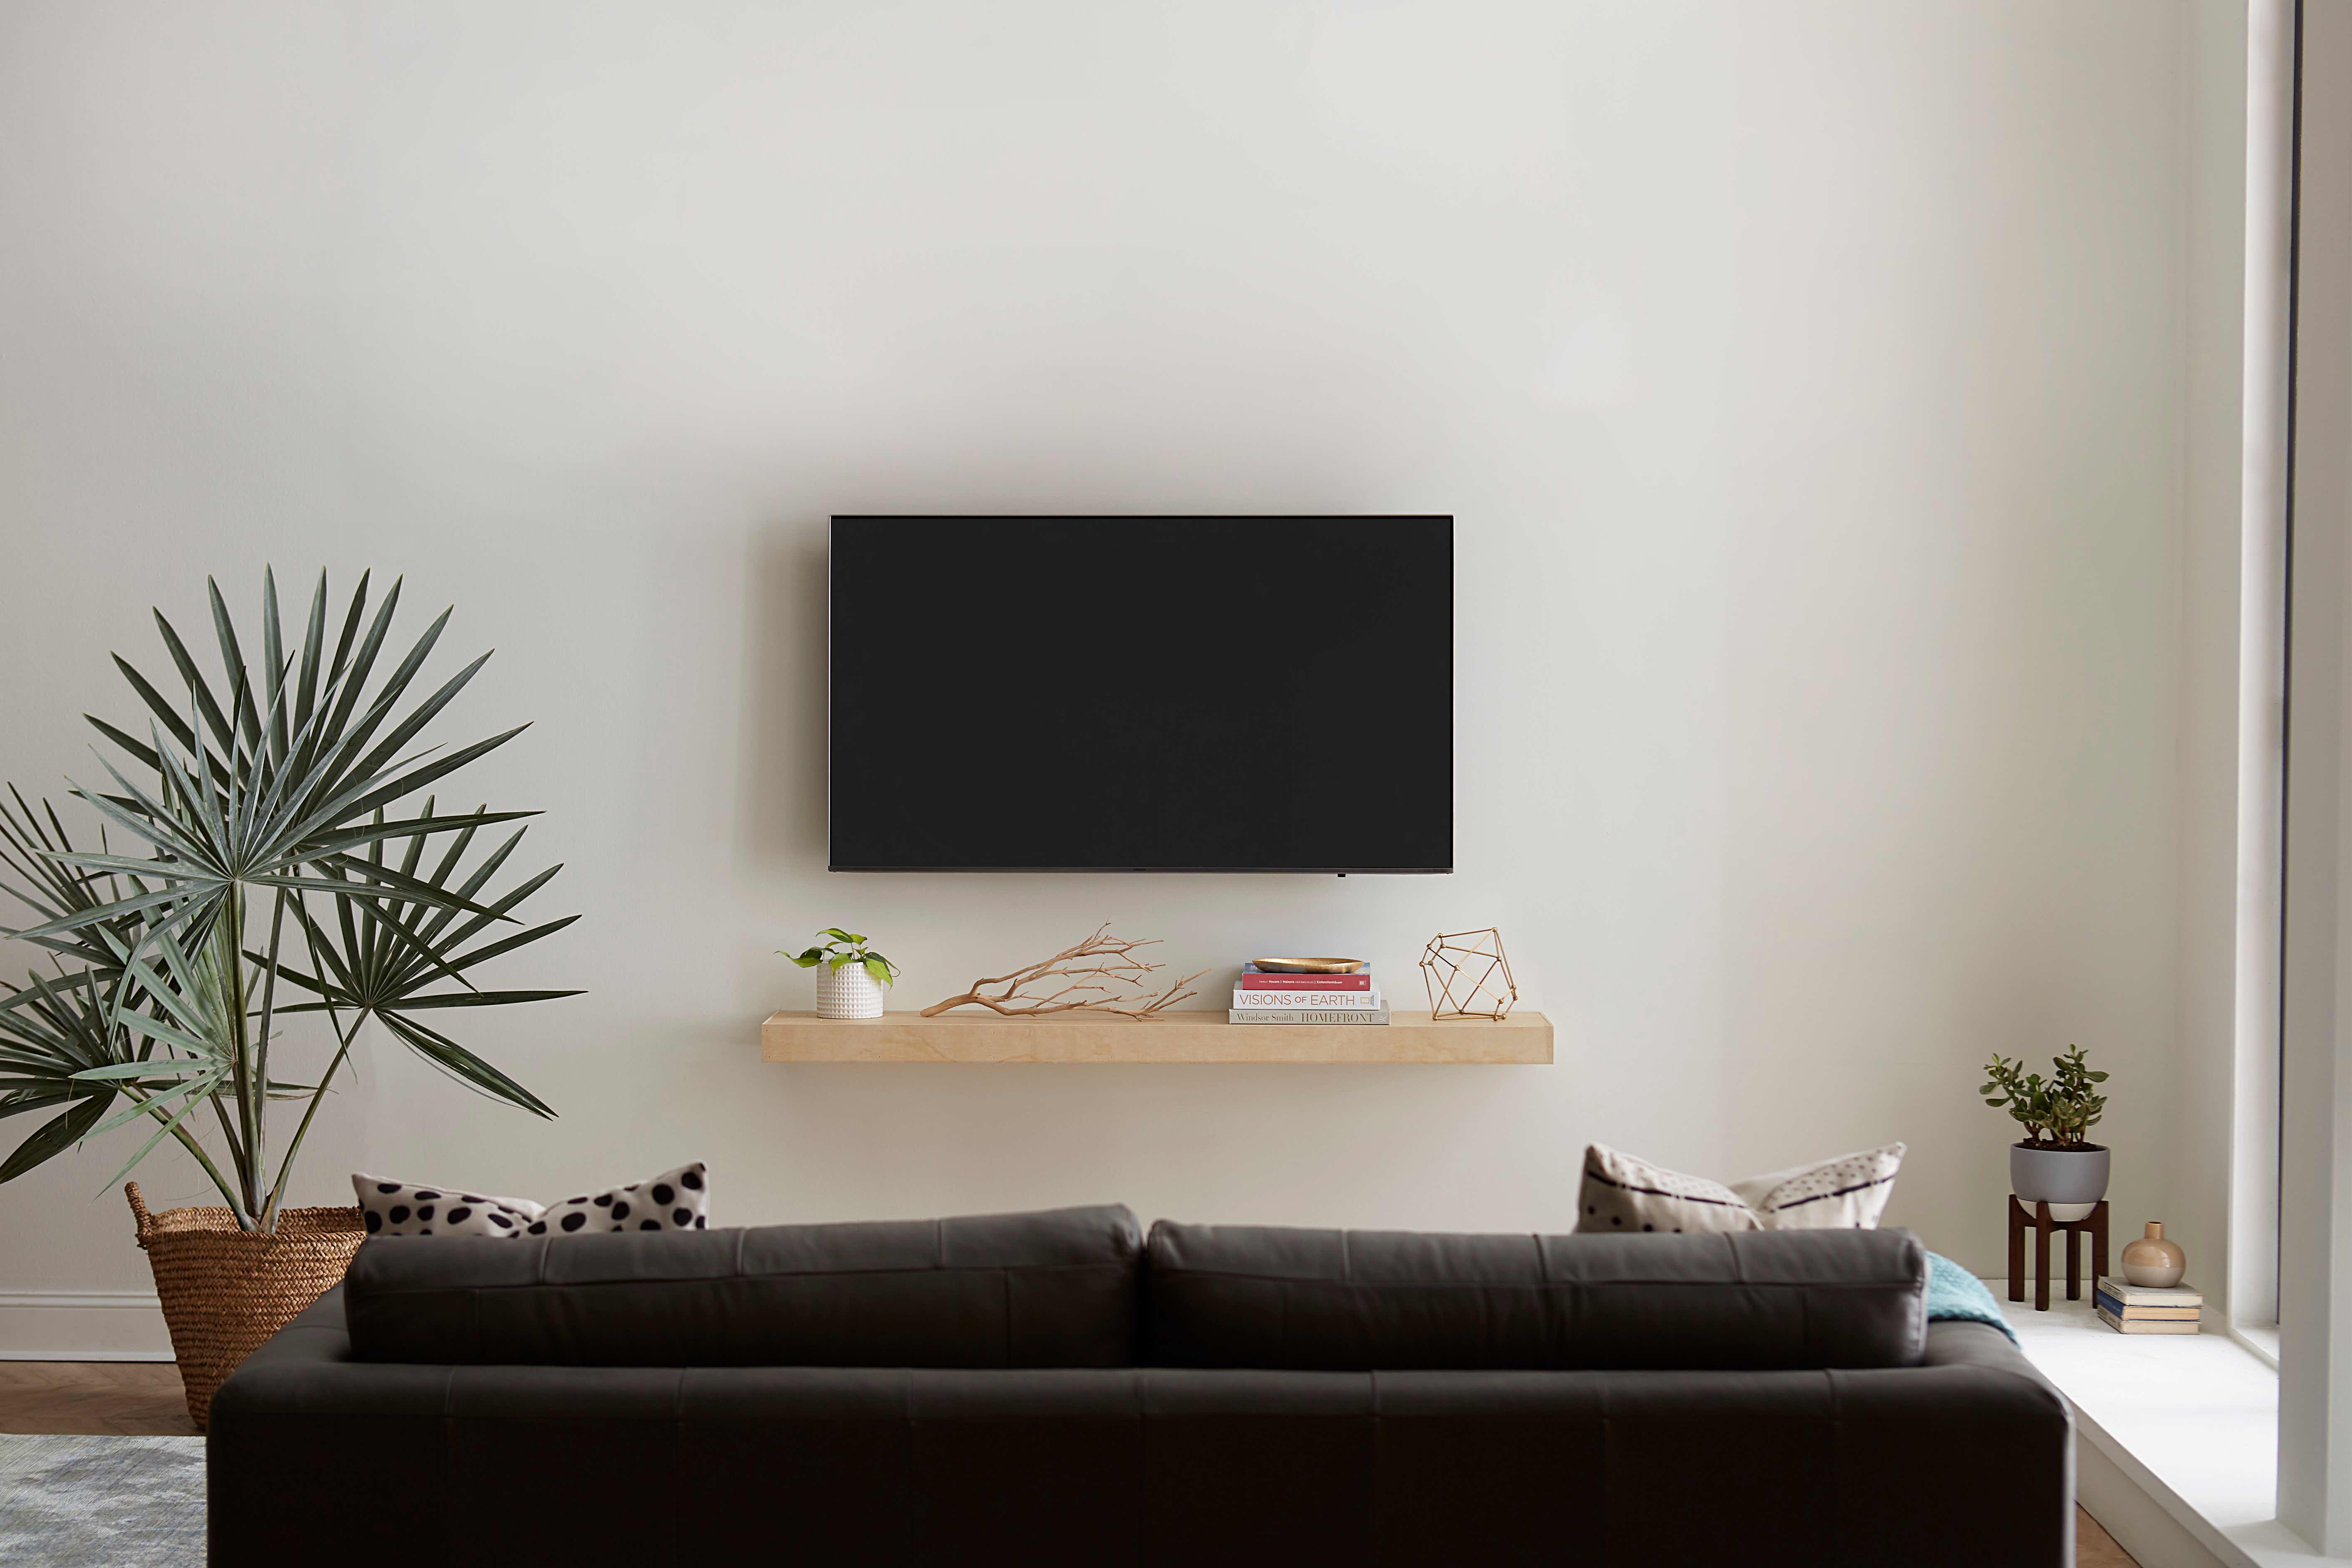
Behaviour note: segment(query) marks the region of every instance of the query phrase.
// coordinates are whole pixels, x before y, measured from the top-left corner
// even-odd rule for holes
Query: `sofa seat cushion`
[[[930,1221],[774,1227],[727,1230],[527,1237],[516,1241],[457,1239],[425,1245],[372,1239],[360,1247],[342,1297],[353,1354],[361,1360],[427,1364],[605,1366],[856,1365],[962,1368],[1119,1366],[1132,1364],[1137,1335],[1140,1230],[1129,1208],[1117,1206]]]
[[[1643,1369],[1755,1370],[1889,1367],[1915,1364],[1924,1345],[1927,1251],[1906,1230],[1882,1230],[1626,1236],[1441,1235],[1160,1223],[1149,1236],[1145,1359],[1158,1365],[1320,1370],[1493,1369]]]

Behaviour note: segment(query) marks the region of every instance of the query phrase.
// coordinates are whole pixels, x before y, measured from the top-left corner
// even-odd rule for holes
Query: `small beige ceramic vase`
[[[2179,1244],[2166,1239],[2162,1222],[2147,1221],[2145,1237],[2126,1244],[2121,1254],[2122,1270],[2126,1281],[2133,1286],[2166,1290],[2179,1284],[2185,1271],[2185,1253]]]

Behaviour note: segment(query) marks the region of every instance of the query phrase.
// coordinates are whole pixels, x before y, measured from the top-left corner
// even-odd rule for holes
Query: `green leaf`
[[[461,693],[492,656],[488,651],[459,670],[385,735],[368,754],[352,767],[354,773],[375,776],[386,768],[425,726]],[[396,674],[400,688],[404,687],[449,616],[446,610]]]
[[[255,875],[245,880],[255,885],[331,893],[341,896],[358,896],[387,904],[418,904],[495,918],[493,912],[399,871],[338,853],[324,857],[319,863],[333,869],[353,872],[354,882],[290,875]]]
[[[190,898],[187,889],[176,887],[142,894],[64,915],[37,926],[9,933],[20,938],[32,939],[57,933],[86,929],[110,920],[154,909]]]
[[[203,720],[224,752],[234,751],[234,735],[228,721],[171,622],[158,610],[152,612],[172,659],[180,674]]]
[[[34,1085],[0,1093],[0,1119],[47,1108],[54,1105],[85,1098],[87,1092],[69,1087],[63,1088],[43,1085]]]
[[[0,1166],[0,1184],[16,1178],[83,1140],[114,1098],[112,1092],[101,1092],[79,1102],[69,1110],[49,1121],[25,1140]]]
[[[147,706],[154,720],[160,723],[180,746],[193,751],[197,746],[196,733],[176,708],[133,666],[119,655],[113,655],[115,665]],[[86,718],[135,754],[146,749],[122,737],[121,732],[87,715]],[[158,766],[151,750],[143,758],[151,768]]]
[[[316,585],[302,647],[292,721],[298,731],[307,726],[314,707],[324,641],[327,575],[322,568]]]
[[[329,716],[325,732],[348,737],[347,727],[389,630],[403,591],[404,580],[395,579],[360,644],[346,664],[339,649],[336,673],[343,677],[341,695]],[[344,642],[348,646],[351,629],[356,625],[363,607],[367,580],[364,575],[355,593],[351,620],[347,624]],[[331,774],[340,772],[340,768],[331,768]],[[363,737],[355,745],[364,746]]]
[[[236,730],[239,738],[258,739],[260,730],[259,721],[252,702],[251,686],[231,615],[214,579],[206,578],[207,594],[224,667],[230,680]]]
[[[499,747],[530,727],[527,723],[459,749],[455,753],[422,766],[367,793],[345,808],[349,812],[361,813],[399,800],[451,773]]]
[[[194,1110],[209,1102],[209,1092],[190,1092],[183,1106],[164,1122],[147,1141],[99,1188],[101,1194],[112,1188],[142,1161],[164,1137],[175,1131]]]
[[[191,1061],[181,1059],[163,1058],[144,1061],[87,1069],[70,1075],[77,1082],[154,1079],[158,1080],[194,1078],[218,1072],[220,1069],[217,1061]]]
[[[265,563],[263,592],[263,665],[270,675],[271,699],[265,727],[271,762],[281,763],[287,754],[289,738],[283,700],[283,674],[288,664],[283,651],[278,601],[273,570]]]
[[[552,1120],[555,1112],[518,1082],[455,1042],[415,1020],[394,1014],[383,1014],[380,1018],[386,1029],[427,1061],[479,1092]]]
[[[341,681],[352,664],[354,640],[364,617],[373,569],[363,570],[355,586],[348,606],[342,629],[329,667],[328,680],[331,686]],[[400,585],[396,581],[391,594],[397,599]],[[355,678],[350,685],[355,688],[359,682]]]
[[[469,991],[403,997],[394,1007],[396,1011],[421,1009],[508,1005],[585,994],[579,989],[550,989],[544,990]]]
[[[307,841],[305,849],[314,852],[344,852],[381,841],[448,832],[542,815],[542,811],[535,810],[479,811],[452,816],[423,816],[350,828],[319,835]]]
[[[580,919],[579,915],[567,915],[506,936],[468,952],[446,965],[446,972],[457,973],[488,959],[519,948],[569,926]]]

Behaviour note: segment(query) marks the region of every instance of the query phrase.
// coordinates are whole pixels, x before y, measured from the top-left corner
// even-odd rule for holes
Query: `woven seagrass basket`
[[[356,1207],[281,1209],[274,1236],[245,1233],[226,1207],[183,1207],[154,1214],[146,1207],[135,1181],[125,1191],[138,1225],[137,1242],[147,1252],[184,1384],[189,1413],[199,1431],[205,1430],[214,1391],[245,1358],[340,1281],[366,1232]]]

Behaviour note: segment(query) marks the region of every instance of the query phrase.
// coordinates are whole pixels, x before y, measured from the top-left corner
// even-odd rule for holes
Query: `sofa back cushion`
[[[1866,1230],[1622,1236],[1450,1235],[1187,1225],[1160,1221],[1148,1240],[1145,1360],[1156,1365],[1314,1370],[1507,1369],[1770,1369],[1903,1366],[1916,1364],[1924,1350],[1927,1252],[1906,1230]]]
[[[890,1366],[950,1368],[1106,1367],[1132,1364],[1138,1331],[1140,1228],[1128,1207],[1114,1206],[933,1221],[787,1226],[701,1232],[604,1234],[504,1240],[372,1239],[362,1245],[346,1279],[344,1312],[358,1360],[451,1364]]]

